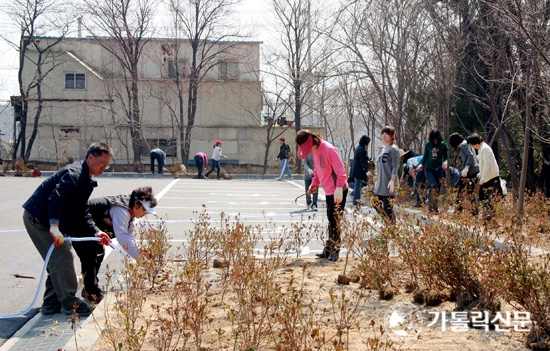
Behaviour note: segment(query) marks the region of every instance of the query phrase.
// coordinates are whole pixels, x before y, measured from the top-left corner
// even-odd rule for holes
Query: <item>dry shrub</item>
[[[14,162],[17,177],[18,176],[31,177],[32,175],[32,169],[28,168],[24,161],[20,158],[16,158]]]
[[[529,311],[534,325],[526,346],[539,349],[550,342],[550,255],[542,256],[538,262],[533,262],[530,258],[529,251],[526,244],[527,237],[522,235],[516,235],[506,242],[506,247],[495,255],[488,283],[497,290],[504,300],[520,311]]]
[[[150,320],[143,318],[142,311],[147,298],[147,277],[146,272],[130,259],[126,258],[124,261],[124,269],[120,272],[120,276],[116,277],[113,271],[107,271],[107,284],[109,293],[114,295],[115,300],[112,313],[106,308],[105,315],[105,324],[102,329],[100,335],[114,350],[122,349],[131,350],[140,350],[145,340],[150,324]]]
[[[177,162],[172,165],[165,168],[169,171],[168,172],[174,177],[172,178],[178,178],[182,175],[188,174],[187,173],[187,169],[184,167],[182,167],[182,164],[178,162]]]
[[[391,277],[395,269],[395,265],[389,257],[390,249],[390,242],[389,244],[390,233],[396,228],[392,225],[387,226],[383,219],[377,219],[373,222],[369,221],[361,213],[355,212],[349,216],[343,217],[341,221],[341,225],[343,241],[343,246],[347,248],[348,254],[346,257],[346,268],[349,254],[353,254],[359,258],[359,262],[355,269],[361,276],[361,286],[376,289],[380,289],[387,284],[392,285]]]
[[[143,269],[152,287],[154,287],[158,280],[163,278],[160,274],[163,270],[168,260],[168,250],[171,248],[170,239],[167,235],[167,230],[165,224],[161,222],[157,224],[153,224],[150,222],[146,222],[138,228],[139,237],[141,241],[140,254],[138,260],[141,269]]]
[[[464,223],[460,222],[450,224],[442,221],[424,223],[418,222],[418,228],[407,234],[409,239],[401,242],[406,243],[414,239],[418,250],[412,253],[413,257],[406,257],[415,268],[420,282],[419,286],[428,286],[436,290],[440,291],[446,288],[450,289],[452,295],[462,295],[469,300],[487,303],[496,298],[494,291],[486,287],[482,277],[486,275],[490,258],[495,252],[493,241],[483,234],[472,230]],[[426,296],[424,301],[430,301]]]

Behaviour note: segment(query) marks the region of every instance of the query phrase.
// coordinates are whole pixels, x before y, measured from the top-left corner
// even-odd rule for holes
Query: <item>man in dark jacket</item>
[[[363,135],[360,139],[359,144],[355,151],[354,155],[354,159],[352,167],[352,176],[355,181],[353,201],[353,205],[361,205],[361,190],[363,186],[363,181],[367,181],[370,174],[368,168],[368,163],[367,150],[370,139],[367,135]]]
[[[280,151],[275,161],[276,162],[281,161],[280,167],[281,167],[279,175],[277,179],[279,182],[283,179],[285,172],[288,176],[288,179],[292,179],[292,175],[288,164],[290,156],[290,149],[289,145],[285,143],[285,138],[280,136],[279,141],[281,146],[280,147]]]
[[[27,231],[36,248],[44,259],[53,242],[55,246],[48,264],[48,274],[41,312],[45,314],[63,313],[70,316],[74,311],[82,316],[89,315],[91,311],[86,303],[76,297],[78,283],[74,266],[70,242],[64,242],[64,236],[95,236],[101,238],[103,244],[107,244],[110,240],[107,234],[100,231],[95,224],[88,210],[88,200],[97,183],[92,177],[101,175],[108,167],[112,153],[110,147],[103,143],[94,143],[89,147],[85,160],[68,165],[57,172],[43,182],[24,205],[23,221]]]

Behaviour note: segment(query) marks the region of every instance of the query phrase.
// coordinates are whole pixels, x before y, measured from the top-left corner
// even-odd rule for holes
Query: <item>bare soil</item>
[[[345,257],[336,263],[318,259],[290,259],[277,275],[277,282],[285,287],[293,276],[298,282],[303,278],[305,287],[316,299],[317,307],[331,311],[330,290],[339,297],[344,291],[349,298],[354,290],[364,291],[366,297],[359,306],[357,320],[361,329],[353,328],[350,333],[348,342],[349,350],[372,350],[366,344],[371,337],[380,336],[379,326],[383,326],[386,330],[381,340],[392,341],[389,337],[392,333],[385,324],[385,319],[392,307],[400,303],[412,303],[412,293],[404,293],[405,277],[401,276],[395,277],[394,284],[399,293],[389,300],[380,300],[378,291],[361,288],[359,283],[353,281],[348,285],[337,285],[338,276],[344,271]],[[424,325],[421,329],[418,339],[403,341],[396,339],[393,348],[379,348],[386,350],[438,350],[453,351],[476,350],[527,350],[524,346],[526,333],[513,331],[505,332],[468,328],[464,331],[452,331],[450,323],[446,325],[447,330],[443,331],[440,322],[431,327],[426,326],[432,321],[433,316],[428,312],[437,312],[446,311],[447,318],[455,308],[455,302],[445,302],[437,306],[431,307],[415,304],[422,315]],[[222,304],[222,293],[223,269],[209,268],[208,273],[211,278],[210,298],[218,303],[212,303],[208,324],[205,328],[201,350],[219,350],[234,349],[234,342],[231,337],[233,328],[229,319],[227,306],[236,304],[235,295],[226,293]],[[164,289],[160,287],[148,292],[144,310],[141,316],[141,324],[154,315],[151,305],[169,305],[170,301]],[[336,331],[334,322],[338,320],[340,311],[331,310],[334,314],[325,329],[326,333],[336,339]],[[100,339],[93,350],[110,350],[109,346]],[[353,266],[357,261],[351,257],[346,270],[352,273],[348,275],[353,278]],[[149,338],[141,350],[156,350]],[[100,313],[94,313],[98,326],[101,328],[103,320]],[[275,350],[267,340],[262,350]],[[513,311],[511,306],[503,304],[501,311]],[[375,329],[371,325],[371,321],[375,321]],[[325,349],[333,349],[329,343]],[[306,264],[305,275],[303,271],[303,264]]]

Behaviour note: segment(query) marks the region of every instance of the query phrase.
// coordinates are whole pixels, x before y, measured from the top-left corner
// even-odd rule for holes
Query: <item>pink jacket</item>
[[[313,154],[313,160],[315,168],[314,173],[314,177],[312,181],[311,188],[320,185],[323,187],[326,195],[333,195],[337,187],[348,188],[346,171],[341,159],[336,148],[332,145],[324,140],[321,140],[321,144]],[[336,186],[332,174],[334,169],[336,176]]]
[[[204,163],[204,167],[206,168],[208,164],[208,158],[206,154],[202,152],[199,152],[195,155],[198,156],[199,156],[203,158]]]

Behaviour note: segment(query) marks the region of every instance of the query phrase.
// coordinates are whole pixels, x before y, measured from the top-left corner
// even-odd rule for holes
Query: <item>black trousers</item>
[[[457,197],[456,202],[458,206],[457,210],[462,210],[462,202],[461,200],[463,196],[462,192],[466,189],[467,198],[474,203],[475,199],[474,193],[477,180],[477,173],[474,174],[469,175],[465,178],[461,178],[458,183],[457,188]]]
[[[393,223],[395,223],[395,217],[393,211],[393,207],[392,202],[394,197],[392,196],[385,196],[375,195],[376,197],[374,206],[377,212],[382,215],[386,217],[386,219],[392,222]]]
[[[198,171],[198,178],[200,178],[202,177],[202,173],[204,164],[204,161],[202,157],[200,156],[194,156],[194,160],[196,164]]]
[[[493,202],[495,201],[495,196],[502,196],[502,189],[500,183],[500,177],[496,177],[491,179],[484,184],[480,185],[479,192],[479,200],[481,204],[486,211],[486,217],[492,217],[494,214]]]
[[[81,271],[84,277],[83,280],[85,289],[88,294],[99,295],[101,291],[99,284],[98,273],[105,255],[104,246],[95,241],[85,241],[83,242],[72,242],[73,247],[79,258],[81,263]]]
[[[340,219],[343,214],[343,211],[345,207],[348,189],[343,190],[343,198],[340,204],[336,205],[334,201],[334,195],[327,195],[326,198],[327,209],[327,213],[329,224],[329,237],[325,244],[324,253],[326,257],[333,253],[339,253],[340,249],[341,237],[340,224],[339,226]]]

